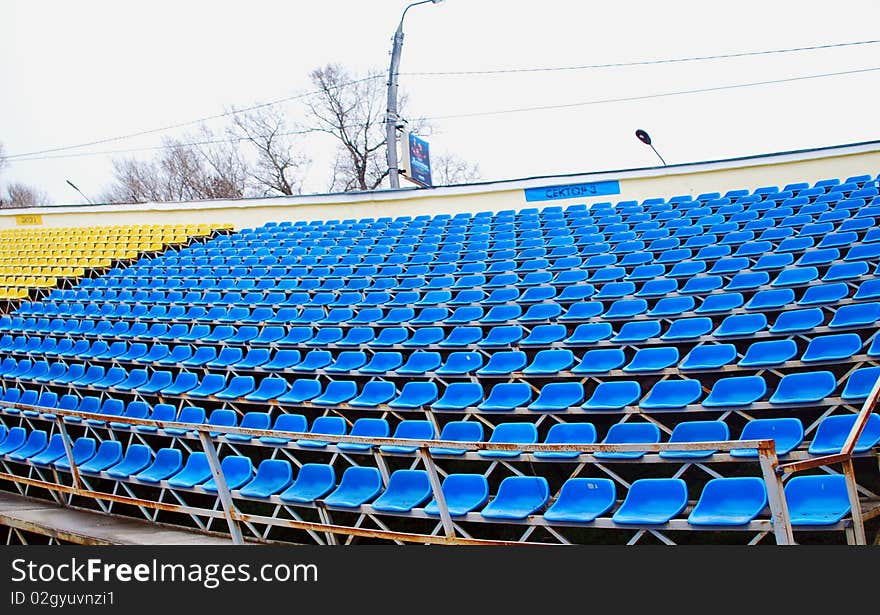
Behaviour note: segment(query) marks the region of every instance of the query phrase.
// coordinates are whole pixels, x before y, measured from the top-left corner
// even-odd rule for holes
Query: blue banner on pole
[[[524,190],[527,202],[548,201],[578,198],[586,198],[596,196],[620,194],[619,182],[615,180],[606,181],[530,188]]]
[[[409,159],[412,179],[424,186],[431,187],[432,183],[429,149],[429,143],[410,133],[409,136]]]

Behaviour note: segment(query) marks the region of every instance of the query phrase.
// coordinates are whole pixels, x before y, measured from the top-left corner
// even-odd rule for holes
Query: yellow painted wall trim
[[[813,182],[822,179],[868,174],[875,176],[880,172],[880,141],[725,160],[651,168],[529,178],[436,188],[249,199],[115,205],[64,206],[0,210],[0,229],[18,226],[18,216],[39,216],[46,227],[127,224],[183,224],[230,223],[236,228],[255,227],[270,221],[318,220],[430,214],[489,211],[581,203],[610,202],[701,193],[773,185],[783,186],[795,182]],[[620,195],[565,199],[528,204],[523,193],[528,188],[605,181],[615,180],[620,183]]]

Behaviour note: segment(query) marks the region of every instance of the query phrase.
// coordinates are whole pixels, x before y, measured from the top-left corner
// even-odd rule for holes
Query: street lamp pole
[[[410,4],[404,9],[397,28],[393,36],[393,42],[387,87],[386,132],[386,158],[391,189],[396,189],[400,187],[397,151],[397,136],[398,110],[397,106],[398,94],[398,71],[401,58],[402,46],[404,37],[403,30],[404,19],[408,10],[415,6],[428,3],[439,4],[443,0],[422,0]]]

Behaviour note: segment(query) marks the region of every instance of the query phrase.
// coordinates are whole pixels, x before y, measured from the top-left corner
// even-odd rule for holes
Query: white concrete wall
[[[488,211],[557,205],[641,199],[717,191],[723,193],[731,189],[752,189],[762,186],[814,181],[835,177],[841,178],[863,174],[877,175],[880,170],[880,142],[867,143],[748,158],[657,168],[535,178],[431,189],[253,199],[204,201],[180,203],[153,203],[133,205],[71,206],[0,210],[0,228],[14,228],[22,222],[20,215],[39,215],[43,226],[78,226],[119,224],[230,223],[237,228],[255,227],[269,221],[332,219]],[[621,192],[616,195],[526,203],[524,188],[600,181],[619,180]]]

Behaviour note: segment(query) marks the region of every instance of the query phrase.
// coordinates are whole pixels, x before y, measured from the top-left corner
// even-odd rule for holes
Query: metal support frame
[[[208,460],[217,489],[218,497],[221,503],[228,524],[232,542],[237,545],[243,544],[243,537],[235,515],[236,513],[229,489],[224,477],[216,449],[213,442],[210,437],[209,433],[205,431],[199,431],[198,435],[204,451]]]
[[[418,450],[418,455],[422,460],[428,475],[434,497],[437,503],[444,531],[447,537],[454,537],[456,534],[447,505],[435,464],[427,447],[420,447]]]

